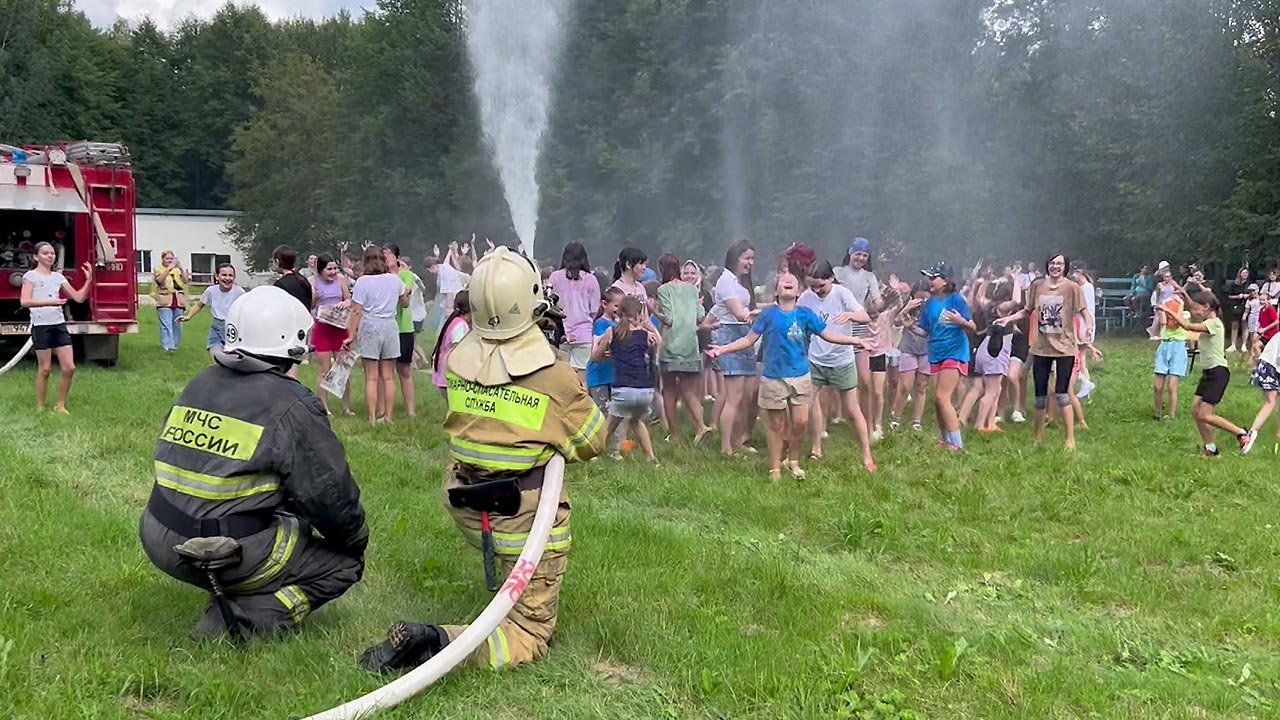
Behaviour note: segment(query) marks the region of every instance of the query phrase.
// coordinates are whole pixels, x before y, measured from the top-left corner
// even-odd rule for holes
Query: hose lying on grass
[[[33,341],[29,338],[27,341],[15,356],[6,364],[0,368],[0,375],[5,374],[19,363],[33,347]]]
[[[311,716],[305,720],[355,720],[368,717],[379,710],[393,707],[419,693],[450,671],[479,647],[508,614],[525,589],[527,582],[541,558],[557,513],[563,480],[564,458],[557,454],[547,464],[539,503],[529,538],[518,558],[513,571],[492,601],[474,622],[456,639],[452,641],[438,654],[411,672],[364,696],[322,713]]]

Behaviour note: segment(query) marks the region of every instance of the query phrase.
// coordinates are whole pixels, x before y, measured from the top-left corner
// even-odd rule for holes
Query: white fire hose
[[[15,356],[6,364],[0,368],[0,375],[5,374],[14,367],[26,356],[33,346],[33,341],[29,338],[27,341]]]
[[[564,471],[564,458],[556,453],[546,466],[540,500],[529,537],[516,563],[515,568],[495,597],[475,621],[456,639],[451,642],[438,654],[411,672],[364,696],[322,713],[311,716],[304,720],[357,720],[368,717],[379,710],[391,708],[419,693],[457,666],[479,647],[506,617],[520,596],[541,558],[558,510]]]

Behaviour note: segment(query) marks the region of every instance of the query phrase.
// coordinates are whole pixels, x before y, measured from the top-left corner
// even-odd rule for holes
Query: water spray
[[[475,75],[475,89],[483,136],[499,175],[515,229],[526,257],[533,257],[540,198],[537,167],[548,122],[553,71],[559,56],[569,0],[470,0],[467,5],[468,15],[467,44]]]

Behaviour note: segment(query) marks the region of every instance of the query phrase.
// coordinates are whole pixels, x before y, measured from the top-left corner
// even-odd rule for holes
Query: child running
[[[57,255],[56,248],[49,242],[39,242],[35,248],[36,267],[23,275],[20,296],[21,306],[30,310],[32,346],[36,353],[38,368],[36,379],[36,412],[44,411],[53,355],[56,355],[60,368],[60,378],[55,413],[67,415],[66,402],[75,372],[72,342],[65,324],[64,307],[68,298],[77,303],[84,303],[93,278],[93,266],[86,262],[81,267],[84,277],[84,284],[76,290],[61,272],[53,270]]]
[[[619,305],[617,323],[605,331],[593,349],[593,360],[603,360],[607,347],[613,367],[614,375],[609,406],[607,433],[610,439],[625,420],[650,462],[658,467],[659,463],[655,455],[645,420],[653,403],[655,382],[652,359],[660,347],[661,339],[649,320],[646,303],[637,297],[625,296]],[[614,460],[622,459],[619,449],[615,446],[611,454]]]
[[[1213,427],[1232,433],[1236,438],[1242,453],[1247,454],[1252,448],[1257,436],[1256,430],[1244,430],[1214,413],[1217,405],[1221,402],[1230,379],[1230,372],[1225,355],[1225,326],[1218,316],[1219,300],[1209,291],[1202,291],[1192,297],[1191,312],[1198,322],[1190,322],[1163,306],[1159,307],[1165,316],[1183,329],[1201,333],[1207,339],[1201,345],[1204,367],[1192,406],[1192,413],[1198,431],[1204,443],[1202,455],[1207,457],[1219,455],[1219,450],[1213,440]]]
[[[1280,334],[1272,338],[1261,352],[1251,376],[1251,384],[1262,392],[1264,401],[1251,426],[1250,433],[1255,438],[1275,408],[1280,390]],[[1280,427],[1278,425],[1276,449],[1280,451]]]
[[[227,313],[232,303],[247,291],[235,284],[236,274],[234,266],[228,263],[223,263],[217,267],[217,283],[206,288],[202,295],[186,313],[176,320],[180,323],[185,323],[197,316],[205,306],[210,306],[213,316],[207,341],[207,349],[210,357],[209,364],[213,364],[215,355],[221,352],[225,344],[225,322]]]
[[[799,462],[801,443],[806,431],[813,391],[806,345],[813,335],[829,343],[867,348],[871,341],[834,332],[810,309],[798,306],[799,281],[792,273],[784,272],[777,277],[777,303],[764,309],[756,319],[747,335],[733,343],[708,349],[708,355],[713,358],[752,348],[758,339],[764,338],[764,365],[759,396],[759,406],[768,412],[767,440],[770,465],[769,478],[773,482],[781,478],[783,434],[790,419],[790,434],[786,439],[788,454],[787,466],[794,477],[803,479],[806,475]]]
[[[445,322],[430,357],[433,383],[437,388],[441,396],[447,400],[447,360],[452,350],[471,330],[471,309],[469,303],[469,294],[466,289],[455,294],[453,311]]]
[[[920,271],[929,281],[931,296],[927,303],[917,299],[907,306],[913,310],[923,307],[919,327],[929,335],[928,352],[931,373],[934,378],[934,395],[935,413],[940,435],[940,445],[952,450],[963,449],[959,419],[952,397],[960,382],[961,376],[967,376],[971,345],[966,331],[974,331],[975,327],[968,305],[950,278],[952,271],[949,265],[940,263],[929,269]]]

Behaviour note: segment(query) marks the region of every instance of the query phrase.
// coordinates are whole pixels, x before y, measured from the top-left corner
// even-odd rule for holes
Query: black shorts
[[[396,362],[402,364],[408,365],[413,363],[415,333],[411,332],[398,334],[400,350],[400,355]]]
[[[1018,359],[1025,364],[1029,357],[1029,338],[1024,334],[1019,332],[1013,335],[1011,350],[1011,356]]]
[[[871,372],[876,373],[883,373],[887,372],[887,355],[877,355],[869,357],[869,364]]]
[[[49,325],[31,326],[31,336],[34,350],[51,350],[72,345],[71,337],[64,323],[55,325]]]
[[[1220,404],[1230,380],[1230,369],[1224,365],[1204,370],[1196,388],[1195,395],[1200,398],[1202,402],[1212,405]]]

